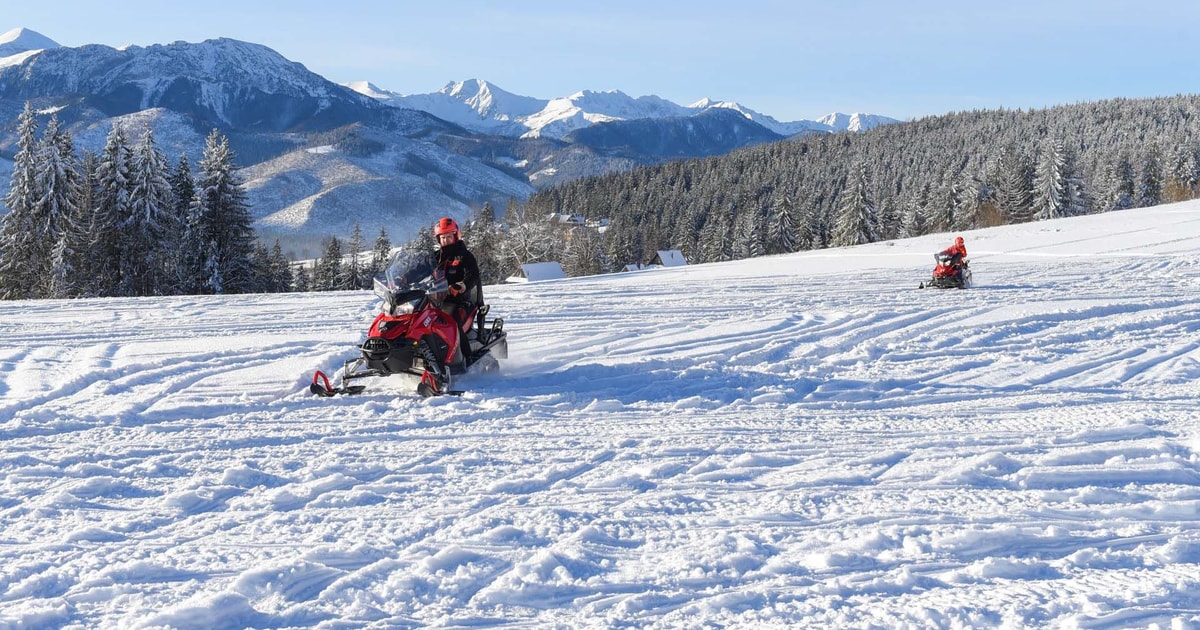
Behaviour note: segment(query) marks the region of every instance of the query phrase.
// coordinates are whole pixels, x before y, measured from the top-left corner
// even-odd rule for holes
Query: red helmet
[[[964,246],[964,241],[963,237],[959,236],[958,236],[955,241],[955,245],[956,245],[960,247]]]
[[[434,227],[434,234],[436,238],[446,234],[453,234],[456,241],[459,236],[459,228],[457,223],[450,217],[443,217],[437,221]]]

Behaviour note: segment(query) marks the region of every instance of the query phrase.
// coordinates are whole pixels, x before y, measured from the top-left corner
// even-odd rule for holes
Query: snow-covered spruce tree
[[[89,257],[96,270],[93,289],[96,294],[102,296],[120,295],[120,289],[133,283],[126,277],[136,273],[130,263],[128,246],[120,229],[130,220],[132,212],[129,205],[131,187],[132,151],[123,128],[115,122],[106,140],[105,147],[99,156],[96,173],[96,197],[90,229],[92,238]]]
[[[955,232],[973,229],[979,226],[981,208],[988,195],[989,188],[986,184],[964,173],[958,177],[957,185],[958,197],[958,205],[954,212],[950,230]]]
[[[855,163],[851,172],[847,178],[845,188],[839,198],[838,212],[833,231],[833,246],[850,246],[878,241],[875,205],[868,195],[870,188],[865,162],[860,160]]]
[[[943,175],[942,179],[939,185],[933,188],[927,209],[929,213],[931,231],[938,232],[943,232],[956,230],[958,225],[962,223],[961,217],[965,211],[967,194],[960,180],[948,173]]]
[[[879,231],[877,236],[881,240],[896,239],[901,229],[901,221],[899,211],[895,206],[897,202],[893,201],[891,197],[883,197],[878,201],[876,225]]]
[[[766,251],[763,226],[766,222],[765,217],[754,211],[745,211],[738,214],[735,220],[733,245],[734,249],[733,255],[735,259],[742,259],[751,258],[763,255]]]
[[[226,139],[215,128],[207,138],[191,209],[196,237],[205,244],[204,271],[201,293],[247,293],[255,290],[252,257],[255,236],[244,190],[234,171],[234,158]]]
[[[313,289],[317,291],[327,291],[342,290],[347,288],[347,276],[343,260],[343,251],[341,241],[335,236],[331,236],[326,241],[323,254],[315,265],[313,277]]]
[[[74,253],[78,272],[72,286],[75,295],[83,297],[99,297],[102,277],[98,271],[100,258],[99,253],[101,244],[97,236],[101,231],[99,227],[102,217],[98,216],[96,210],[100,196],[99,183],[100,158],[98,154],[84,149],[80,167],[81,179],[78,206],[79,213],[75,222],[80,228],[79,240]]]
[[[347,244],[349,258],[345,268],[347,289],[357,289],[370,288],[370,283],[366,273],[366,267],[360,259],[360,255],[365,249],[365,243],[360,224],[356,219],[353,227],[351,236]]]
[[[271,249],[269,271],[269,281],[266,290],[277,293],[282,292],[287,292],[291,290],[292,277],[290,267],[290,262],[283,252],[279,239],[276,239]]]
[[[925,215],[925,210],[923,206],[917,203],[916,199],[909,198],[904,203],[906,204],[902,212],[899,238],[906,238],[918,236],[927,233],[927,225],[928,221]]]
[[[380,232],[375,241],[372,250],[372,255],[368,271],[369,277],[372,281],[373,286],[373,279],[377,277],[381,277],[389,260],[392,247],[391,242],[384,227],[380,227]]]
[[[1035,170],[1033,185],[1032,209],[1035,220],[1043,220],[1059,218],[1065,216],[1067,190],[1065,152],[1061,142],[1057,140],[1048,140],[1043,145]]]
[[[1163,182],[1162,163],[1158,146],[1149,146],[1142,151],[1136,170],[1134,207],[1149,207],[1162,203],[1163,193]]]
[[[39,163],[36,188],[42,196],[37,200],[38,213],[47,223],[47,237],[51,239],[51,258],[44,277],[39,278],[38,294],[43,297],[63,298],[79,296],[81,287],[77,269],[80,265],[78,254],[87,246],[87,236],[79,224],[82,217],[80,210],[82,176],[70,133],[61,127],[56,115],[51,115],[39,147]]]
[[[0,227],[0,299],[23,299],[37,296],[35,292],[38,275],[48,268],[50,252],[44,228],[38,228],[45,223],[36,215],[39,193],[37,189],[38,145],[36,136],[37,126],[35,114],[30,103],[26,102],[23,112],[18,118],[17,137],[17,151],[14,157],[14,168],[5,202],[9,210]]]
[[[1033,219],[1032,202],[1033,168],[1028,158],[1013,146],[1007,146],[999,157],[999,179],[996,183],[996,199],[1002,211],[1012,223],[1026,222]]]
[[[632,232],[624,227],[622,217],[615,217],[606,232],[604,245],[605,249],[605,256],[612,266],[608,271],[617,271],[623,269],[627,265],[640,265],[646,262],[635,251],[631,236]]]
[[[735,207],[731,202],[726,208],[710,213],[704,226],[700,232],[697,247],[701,262],[719,262],[732,260],[733,223],[733,219],[735,212]]]
[[[167,272],[173,265],[174,252],[166,247],[167,238],[177,227],[175,223],[174,195],[168,178],[169,172],[165,157],[157,147],[152,130],[147,127],[140,142],[133,150],[130,174],[130,190],[128,204],[128,214],[121,223],[121,229],[125,263],[118,294],[132,296],[163,295],[171,292]]]
[[[772,209],[770,220],[767,225],[766,244],[766,253],[773,254],[789,253],[797,251],[796,230],[798,209],[794,199],[786,194],[777,199]]]
[[[1095,204],[1077,160],[1078,153],[1071,148],[1066,148],[1064,156],[1066,180],[1065,185],[1065,210],[1066,216],[1078,216],[1087,214],[1091,211]]]
[[[1200,158],[1197,154],[1197,148],[1193,141],[1175,147],[1171,154],[1169,172],[1164,192],[1164,200],[1168,202],[1175,202],[1188,200],[1196,197],[1200,183]]]
[[[1135,177],[1132,164],[1127,154],[1122,152],[1109,158],[1101,167],[1102,172],[1097,180],[1097,190],[1094,197],[1094,211],[1099,212],[1127,209],[1133,207],[1135,183]]]
[[[170,174],[169,181],[172,192],[172,210],[168,222],[170,226],[167,239],[172,245],[173,254],[168,262],[168,281],[176,294],[200,294],[203,289],[203,254],[205,247],[200,231],[199,218],[193,211],[192,204],[196,193],[195,182],[187,155],[182,153],[175,168]]]
[[[280,243],[277,238],[272,247],[268,248],[265,244],[255,243],[253,261],[256,278],[255,283],[260,293],[277,293],[291,291],[291,273],[288,261],[282,252]]]
[[[292,290],[298,292],[308,292],[313,290],[309,269],[302,264],[297,264],[293,269]]]

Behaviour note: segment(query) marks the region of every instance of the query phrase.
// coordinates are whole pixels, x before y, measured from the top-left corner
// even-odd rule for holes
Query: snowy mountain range
[[[674,159],[718,155],[751,144],[776,141],[793,134],[862,129],[891,121],[882,117],[833,115],[826,121],[779,122],[733,103],[704,101],[685,108],[655,96],[632,98],[619,92],[580,92],[569,97],[546,100],[510,94],[482,80],[453,83],[437,93],[402,97],[361,82],[354,89],[333,83],[262,45],[226,39],[116,48],[99,45],[64,47],[34,31],[18,27],[0,36],[0,194],[7,187],[15,141],[15,121],[27,101],[46,118],[53,112],[71,132],[80,148],[99,152],[114,123],[121,123],[135,137],[151,126],[161,149],[173,160],[184,153],[197,165],[206,135],[215,127],[228,137],[242,170],[259,234],[268,242],[277,237],[297,257],[312,257],[328,235],[348,236],[356,221],[368,235],[385,228],[394,240],[405,240],[442,214],[464,218],[486,201],[502,209],[510,199],[523,199],[540,186]]]
[[[403,95],[381,89],[367,81],[346,83],[347,87],[393,106],[422,110],[476,132],[521,137],[541,137],[562,138],[573,131],[600,123],[633,120],[689,117],[715,109],[729,109],[781,136],[789,136],[809,132],[862,131],[881,125],[900,122],[880,115],[832,113],[816,121],[782,122],[733,102],[717,101],[706,98],[684,107],[656,96],[631,97],[618,90],[602,91],[580,91],[565,97],[542,99],[512,94],[485,80],[472,79],[466,81],[449,83],[436,93]]]

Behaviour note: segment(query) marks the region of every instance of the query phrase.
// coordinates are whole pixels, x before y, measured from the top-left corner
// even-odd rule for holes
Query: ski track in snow
[[[361,341],[375,304],[364,292],[0,303],[0,627],[113,627],[152,628],[507,626],[969,627],[1068,626],[1099,628],[1200,624],[1200,439],[1196,427],[1200,371],[1200,202],[968,233],[977,288],[965,291],[915,290],[947,235],[748,261],[487,289],[493,313],[506,318],[511,355],[497,374],[463,376],[464,396],[425,400],[412,396],[415,378],[375,379],[361,396],[318,399],[306,394],[313,369],[333,372]]]

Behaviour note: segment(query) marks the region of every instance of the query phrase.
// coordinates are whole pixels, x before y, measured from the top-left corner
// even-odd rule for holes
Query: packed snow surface
[[[332,371],[355,353],[377,304],[367,292],[0,303],[0,627],[225,628],[479,626],[641,627],[1196,627],[1200,614],[1200,202],[965,232],[977,286],[967,290],[916,289],[954,234],[735,262],[486,288],[493,313],[506,319],[511,355],[498,373],[463,376],[464,397],[417,398],[410,378],[376,379],[362,396],[317,399],[306,392],[313,369]]]

